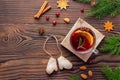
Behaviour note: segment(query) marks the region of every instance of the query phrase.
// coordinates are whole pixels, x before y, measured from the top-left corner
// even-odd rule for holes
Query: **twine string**
[[[58,49],[61,54],[62,57],[62,52],[59,46],[59,44],[58,40],[55,35],[51,35],[48,37],[47,38],[44,43],[43,48],[43,49],[49,56],[53,57],[51,53],[49,53],[46,49],[46,45],[49,39],[53,37],[56,41],[57,45],[57,47]]]

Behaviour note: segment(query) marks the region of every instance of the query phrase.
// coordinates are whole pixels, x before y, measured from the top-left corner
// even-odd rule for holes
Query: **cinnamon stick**
[[[43,10],[42,14],[43,14],[50,9],[51,9],[51,8],[50,4],[48,7]]]
[[[44,1],[44,2],[39,10],[36,15],[33,15],[35,16],[33,17],[38,19],[41,15],[43,12],[43,11],[48,3],[48,1]]]

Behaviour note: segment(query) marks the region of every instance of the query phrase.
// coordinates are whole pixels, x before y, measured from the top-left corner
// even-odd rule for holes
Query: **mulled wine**
[[[80,28],[79,28],[72,32],[70,39],[70,43],[74,50],[83,52],[88,50],[93,47],[93,46],[95,42],[95,37],[93,31],[88,28],[82,27]]]

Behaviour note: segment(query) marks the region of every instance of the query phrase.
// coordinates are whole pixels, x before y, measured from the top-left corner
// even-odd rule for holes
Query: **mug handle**
[[[94,49],[93,52],[95,55],[98,55],[99,51],[98,49]]]

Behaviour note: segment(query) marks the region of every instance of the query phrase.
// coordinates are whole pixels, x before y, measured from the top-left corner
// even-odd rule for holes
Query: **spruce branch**
[[[100,48],[99,47],[100,51],[105,52],[109,52],[109,55],[112,55],[110,56],[115,55],[120,55],[120,35],[114,35],[116,36],[107,37],[105,40],[105,44],[103,44]]]
[[[109,66],[105,66],[102,68],[102,72],[108,80],[112,80],[112,76],[110,76],[114,74],[112,70]]]
[[[75,75],[71,75],[73,76],[70,76],[69,80],[82,80],[79,76]]]
[[[120,80],[120,67],[115,67],[115,69],[113,71],[109,66],[105,66],[102,68],[102,72],[105,76],[107,80]]]
[[[118,7],[114,9],[110,14],[111,17],[115,17],[114,16],[119,14],[120,12],[120,7]]]
[[[87,14],[86,12],[86,16],[88,16],[86,17],[93,16],[98,19],[101,19],[107,16],[113,17],[119,14],[120,12],[120,0],[95,0],[97,3],[97,5],[93,7],[92,8]],[[91,4],[91,1],[93,0],[76,0],[79,2],[87,3]]]
[[[76,0],[79,2],[87,3],[91,3],[91,0]]]

